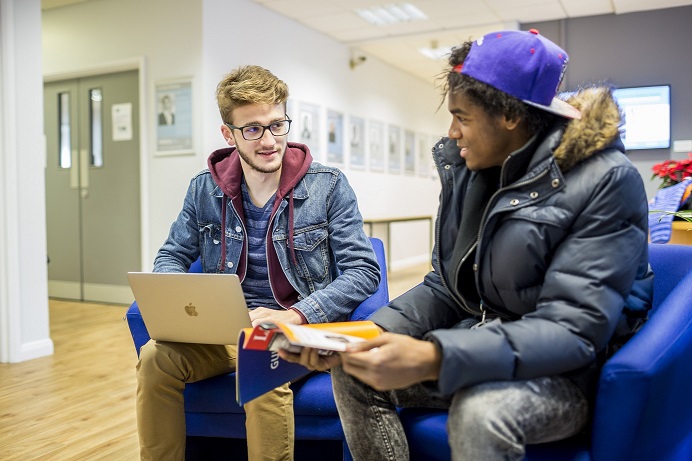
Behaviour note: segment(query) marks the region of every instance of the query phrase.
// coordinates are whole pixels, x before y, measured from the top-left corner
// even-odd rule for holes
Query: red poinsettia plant
[[[653,174],[652,179],[660,178],[662,181],[660,188],[668,187],[678,183],[687,178],[692,176],[692,153],[689,153],[687,159],[681,160],[667,160],[657,164],[652,167]]]

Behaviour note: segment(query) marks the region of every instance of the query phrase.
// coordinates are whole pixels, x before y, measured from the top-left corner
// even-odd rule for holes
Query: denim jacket
[[[289,142],[282,169],[282,176],[270,224],[267,253],[270,285],[282,307],[297,309],[310,324],[345,320],[356,307],[376,290],[380,279],[379,267],[371,245],[365,233],[355,194],[343,173],[337,169],[314,163],[306,146]],[[202,171],[191,180],[181,212],[171,227],[169,235],[154,261],[154,272],[184,272],[200,256],[204,272],[237,273],[242,281],[245,276],[247,243],[239,180],[242,172],[235,148],[217,150],[210,156],[209,169]],[[289,302],[276,295],[282,282],[289,283],[297,297]]]

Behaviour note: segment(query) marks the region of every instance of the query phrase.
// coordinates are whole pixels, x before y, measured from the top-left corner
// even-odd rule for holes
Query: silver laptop
[[[240,330],[252,326],[238,276],[233,274],[181,273],[160,273],[128,272],[129,283],[151,338],[160,341],[208,344],[236,345]]]

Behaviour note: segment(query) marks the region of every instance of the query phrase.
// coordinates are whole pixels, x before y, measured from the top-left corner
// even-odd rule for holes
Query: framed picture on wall
[[[307,103],[301,103],[299,108],[298,115],[299,142],[307,145],[312,153],[314,158],[319,158],[321,150],[320,141],[320,108],[319,106]]]
[[[387,172],[393,174],[400,174],[402,170],[401,161],[401,130],[398,126],[390,125],[388,128],[388,139]]]
[[[337,164],[344,164],[343,141],[343,126],[344,118],[342,113],[332,110],[328,110],[327,115],[327,159],[328,163]]]
[[[373,172],[383,172],[385,167],[385,138],[384,123],[378,121],[370,120],[368,124],[368,135],[369,157],[369,170]]]
[[[415,135],[413,131],[409,130],[404,130],[404,172],[408,175],[415,175],[415,163],[416,159],[415,154],[416,150]]]
[[[192,101],[192,78],[183,78],[181,79],[155,82],[156,134],[156,156],[191,154],[194,153]]]
[[[435,144],[440,141],[440,140],[443,135],[428,135],[429,145],[430,173],[431,179],[435,180],[439,180],[439,174],[435,163],[432,159],[432,153],[431,151]]]
[[[292,99],[288,99],[286,102],[286,114],[288,118],[292,120],[291,127],[288,136],[288,141],[293,142],[300,142],[300,133],[299,120],[297,119],[296,108],[296,102]]]
[[[363,118],[351,116],[349,119],[347,138],[349,143],[350,151],[349,162],[351,167],[355,169],[364,169],[366,165],[365,152],[365,121]]]
[[[422,133],[417,133],[417,140],[418,146],[416,168],[417,176],[424,177],[430,176],[430,172],[432,160],[432,155],[431,151],[433,142],[432,137]]]

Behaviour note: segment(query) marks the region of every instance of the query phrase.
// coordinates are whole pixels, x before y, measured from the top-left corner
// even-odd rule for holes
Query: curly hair
[[[443,101],[448,94],[462,94],[485,111],[489,116],[494,117],[504,116],[511,120],[520,119],[524,121],[530,134],[534,134],[553,124],[558,117],[550,113],[526,104],[514,97],[474,78],[460,73],[453,68],[458,65],[463,63],[471,49],[473,41],[468,41],[452,49],[448,61],[448,66],[440,75]]]
[[[289,91],[287,85],[266,69],[259,66],[252,65],[239,67],[228,74],[217,85],[216,94],[217,102],[221,117],[224,122],[232,123],[231,115],[234,109],[250,104],[283,104],[284,108],[289,95]]]

